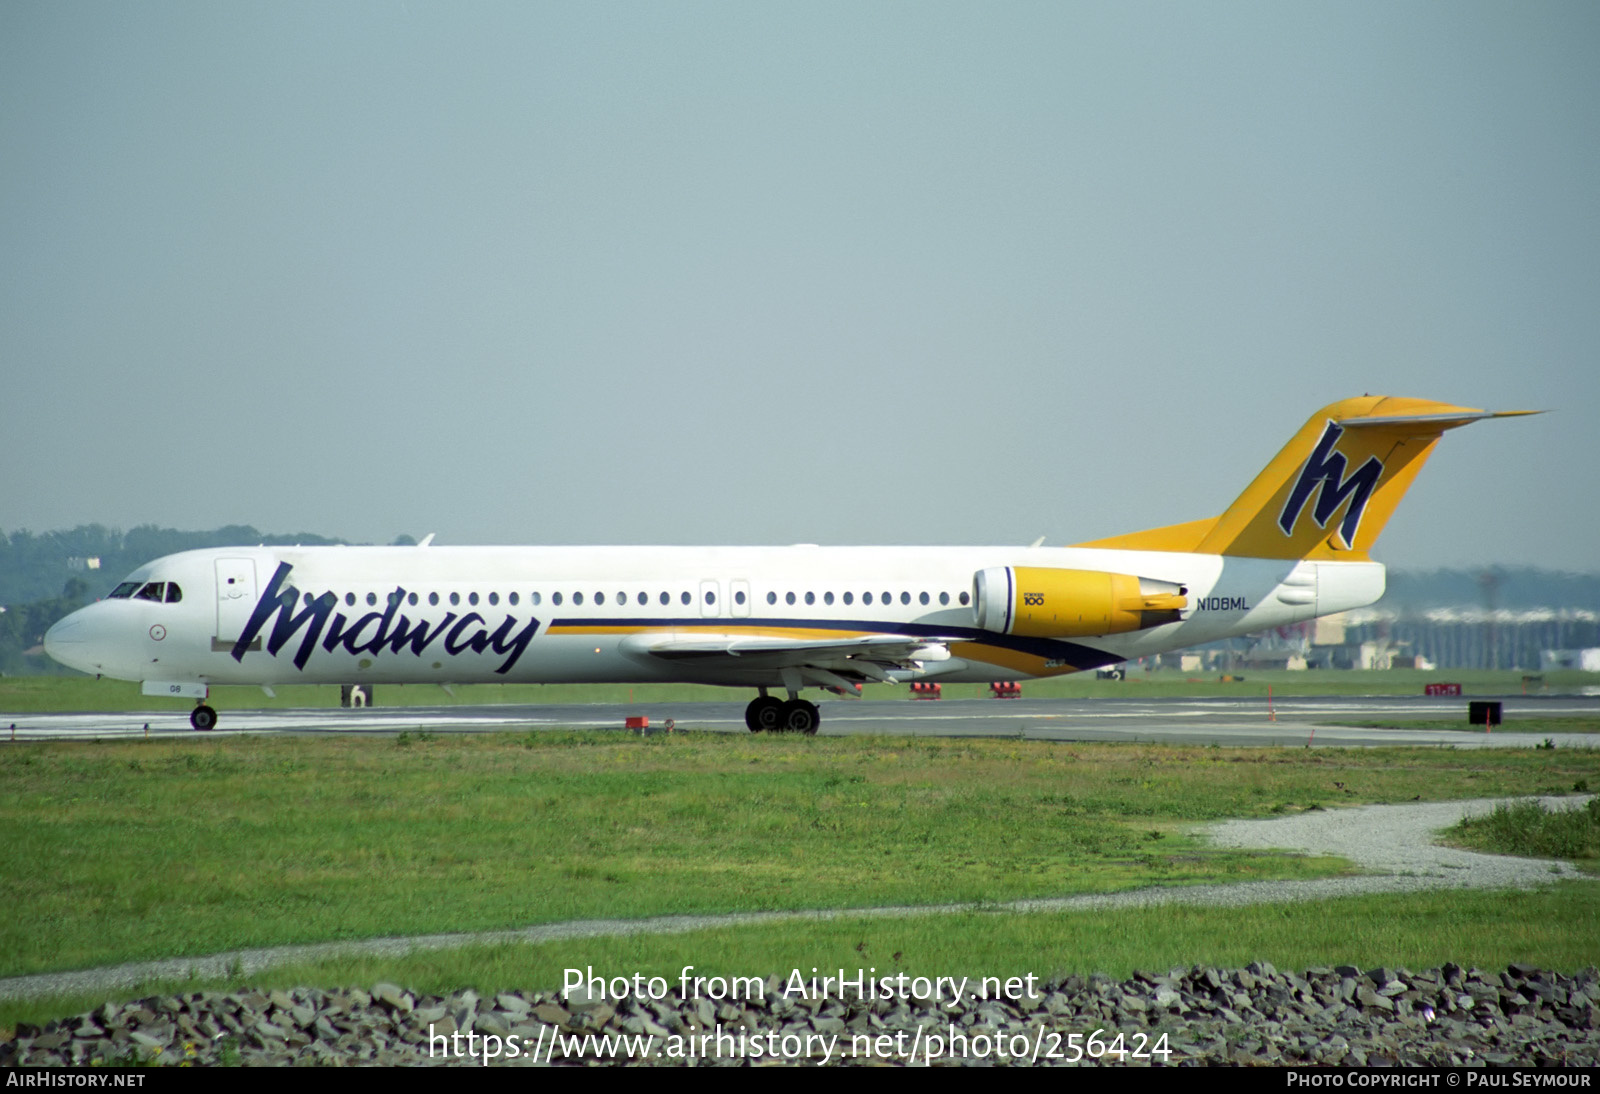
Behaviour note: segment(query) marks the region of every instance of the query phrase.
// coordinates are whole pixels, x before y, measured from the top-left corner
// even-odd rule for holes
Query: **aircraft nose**
[[[76,612],[50,627],[44,636],[43,643],[46,654],[59,663],[82,671],[93,672],[86,666],[87,660],[88,633],[83,621]]]
[[[69,616],[53,624],[47,631],[43,640],[46,653],[53,657],[60,651],[72,645],[81,643],[81,621]]]

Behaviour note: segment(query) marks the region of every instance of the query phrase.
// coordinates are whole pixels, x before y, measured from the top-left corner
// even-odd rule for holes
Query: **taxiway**
[[[1198,745],[1352,747],[1436,745],[1458,747],[1533,747],[1548,739],[1557,747],[1600,747],[1600,733],[1527,733],[1468,726],[1466,699],[1322,697],[1278,699],[1269,707],[1265,699],[989,699],[921,701],[830,701],[822,703],[822,735],[873,734],[893,736],[1002,737],[1067,741],[1139,741]],[[651,733],[666,730],[669,720],[676,731],[745,733],[742,701],[719,703],[667,703],[222,710],[217,735],[245,733],[314,734],[394,734],[402,731],[457,732],[623,728],[628,717],[649,717]],[[0,714],[0,741],[196,736],[183,709],[152,712]],[[1554,696],[1502,698],[1506,723],[1532,719],[1600,717],[1600,696]],[[1455,720],[1461,728],[1375,729],[1336,724],[1349,721]]]

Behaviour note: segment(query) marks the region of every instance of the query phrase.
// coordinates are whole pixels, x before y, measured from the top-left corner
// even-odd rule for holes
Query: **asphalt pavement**
[[[1600,747],[1600,733],[1519,733],[1468,726],[1466,698],[1382,697],[1247,698],[1061,699],[998,699],[871,701],[832,700],[820,703],[823,735],[868,734],[896,736],[997,737],[1068,741],[1129,741],[1231,746],[1372,747],[1390,745],[1432,745],[1473,748],[1534,747],[1548,739],[1557,747]],[[565,729],[623,729],[627,718],[648,717],[651,732],[680,731],[745,733],[742,701],[661,703],[221,710],[213,736],[237,733],[318,734],[386,734],[422,730],[438,733]],[[196,736],[184,710],[99,713],[0,713],[0,741]],[[1532,696],[1502,698],[1505,722],[1541,718],[1600,717],[1600,696]],[[1334,723],[1375,720],[1455,720],[1460,729],[1373,729],[1342,726]]]

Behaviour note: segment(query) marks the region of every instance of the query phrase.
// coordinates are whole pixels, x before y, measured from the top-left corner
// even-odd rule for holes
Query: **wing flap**
[[[697,635],[691,638],[643,634],[629,637],[623,644],[632,651],[668,658],[690,658],[700,656],[757,657],[770,654],[784,657],[827,656],[861,656],[891,660],[938,660],[948,656],[948,643],[956,638],[885,635],[808,639],[741,635],[737,634]]]
[[[623,646],[628,653],[701,666],[718,663],[750,670],[808,670],[817,675],[855,676],[877,681],[889,680],[888,670],[914,670],[925,662],[950,660],[949,645],[955,638],[878,635],[814,639],[722,634],[684,637],[668,634],[640,634],[624,640]]]

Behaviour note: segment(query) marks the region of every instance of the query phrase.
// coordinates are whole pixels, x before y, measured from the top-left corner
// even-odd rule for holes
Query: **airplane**
[[[993,682],[1055,677],[1370,605],[1385,592],[1385,570],[1369,550],[1443,432],[1477,421],[1535,412],[1491,412],[1417,399],[1362,395],[1318,410],[1222,515],[1063,547],[693,547],[653,546],[569,547],[432,546],[370,547],[238,547],[182,552],[142,565],[106,597],[56,622],[43,641],[52,659],[83,672],[142,683],[142,694],[193,698],[192,727],[209,731],[218,715],[206,702],[212,685],[688,682],[757,689],[745,712],[750,731],[818,732],[820,711],[799,692],[819,686],[852,695],[863,682]]]

